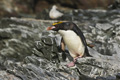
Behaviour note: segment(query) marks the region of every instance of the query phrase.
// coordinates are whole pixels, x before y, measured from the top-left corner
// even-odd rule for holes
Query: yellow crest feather
[[[57,22],[56,22],[52,24],[53,26],[59,24],[64,23],[61,21]]]

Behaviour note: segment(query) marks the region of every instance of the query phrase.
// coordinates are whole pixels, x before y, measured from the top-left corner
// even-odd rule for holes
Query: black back
[[[87,44],[86,40],[82,32],[77,26],[77,25],[73,23],[74,27],[72,29],[81,39],[83,43],[83,44],[85,47],[85,52],[84,56],[91,56],[88,51]]]

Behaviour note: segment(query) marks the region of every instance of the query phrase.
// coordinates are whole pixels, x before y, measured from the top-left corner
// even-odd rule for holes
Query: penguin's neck
[[[58,32],[62,37],[69,36],[67,37],[71,36],[73,37],[76,36],[78,35],[73,31],[71,30],[59,30]]]

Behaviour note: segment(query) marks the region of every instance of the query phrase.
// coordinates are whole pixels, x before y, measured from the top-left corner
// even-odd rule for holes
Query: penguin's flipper
[[[60,47],[62,51],[65,51],[65,44],[63,38],[61,40]]]
[[[82,32],[77,26],[78,25],[74,24],[74,28],[73,29],[76,33],[81,39],[85,47],[85,52],[84,56],[91,56],[89,53],[87,46],[87,43],[85,38]]]

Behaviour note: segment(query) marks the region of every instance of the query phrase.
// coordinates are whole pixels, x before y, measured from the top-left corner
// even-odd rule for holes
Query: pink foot
[[[76,65],[75,64],[74,62],[69,62],[71,63],[67,64],[68,67],[72,67]]]
[[[75,58],[74,58],[73,62],[71,62],[68,64],[66,65],[69,67],[71,67],[75,66],[75,63],[77,59],[82,57],[83,56],[79,56]]]
[[[79,58],[82,58],[82,56],[77,56],[79,57],[74,58],[74,62],[75,61]]]

